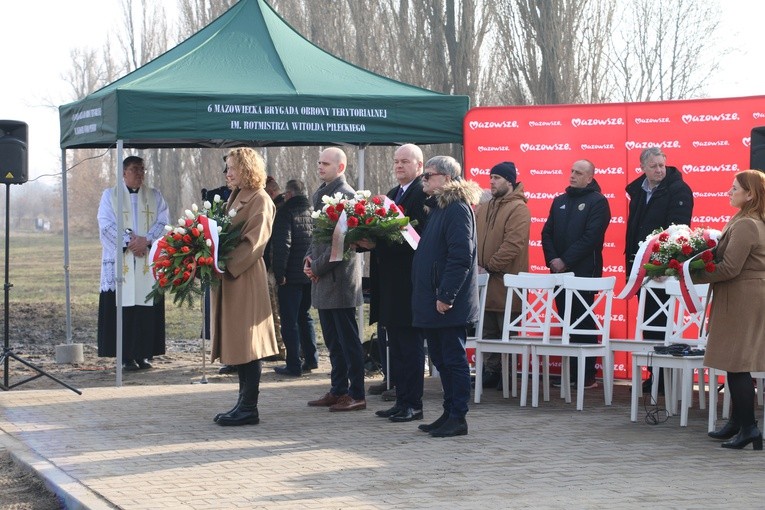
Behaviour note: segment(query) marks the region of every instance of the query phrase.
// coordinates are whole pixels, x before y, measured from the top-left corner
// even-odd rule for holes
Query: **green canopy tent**
[[[315,46],[286,23],[265,0],[241,0],[216,20],[163,55],[79,101],[60,106],[64,216],[67,343],[71,345],[71,318],[69,296],[68,218],[66,192],[66,149],[117,147],[117,179],[119,183],[123,148],[178,148],[349,144],[359,146],[359,187],[363,187],[364,147],[371,145],[462,143],[462,120],[469,107],[469,97],[445,95],[388,79],[343,61]],[[121,381],[121,314],[118,309],[118,385]],[[117,281],[118,307],[121,286]]]

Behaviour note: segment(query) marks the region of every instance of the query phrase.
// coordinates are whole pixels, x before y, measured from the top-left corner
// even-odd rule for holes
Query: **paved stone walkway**
[[[687,429],[679,427],[679,416],[654,426],[643,423],[643,410],[637,423],[629,422],[629,386],[617,386],[613,407],[603,406],[602,389],[588,390],[583,413],[555,397],[538,408],[519,408],[517,399],[504,400],[499,391],[486,390],[482,404],[471,405],[468,436],[438,440],[416,430],[419,423],[394,424],[374,416],[373,411],[390,405],[370,395],[366,412],[330,413],[324,408],[308,408],[305,403],[328,390],[328,378],[314,378],[264,383],[261,388],[261,425],[229,428],[214,425],[212,415],[229,408],[234,397],[234,383],[88,388],[81,397],[67,390],[16,390],[0,394],[0,441],[22,461],[33,466],[67,497],[70,508],[190,509],[257,508],[282,509],[460,508],[765,508],[765,456],[762,452],[725,450],[706,436],[707,411],[691,410]],[[438,379],[426,379],[426,422],[440,416],[440,388]]]

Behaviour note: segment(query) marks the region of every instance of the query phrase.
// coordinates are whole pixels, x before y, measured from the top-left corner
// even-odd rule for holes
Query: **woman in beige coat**
[[[747,170],[736,174],[729,193],[730,204],[739,210],[726,225],[715,252],[716,270],[698,277],[699,283],[712,283],[713,296],[710,313],[708,342],[704,361],[705,365],[726,371],[733,409],[731,418],[721,430],[709,433],[710,437],[731,440],[721,443],[724,448],[742,449],[751,442],[755,450],[763,450],[762,435],[755,420],[754,407],[754,388],[750,372],[765,370],[765,250],[765,174],[755,170]]]
[[[223,426],[233,426],[260,423],[257,406],[261,373],[261,359],[278,353],[268,289],[267,273],[263,257],[265,247],[270,237],[275,211],[274,203],[264,189],[266,178],[264,162],[260,155],[250,148],[239,148],[231,151],[226,158],[227,168],[227,182],[232,191],[227,204],[227,211],[237,211],[231,223],[241,225],[240,241],[226,260],[226,271],[221,277],[221,285],[212,292],[213,305],[212,314],[212,362],[219,358],[222,364],[237,366],[239,381],[239,396],[236,406],[228,412],[216,415],[214,421]]]

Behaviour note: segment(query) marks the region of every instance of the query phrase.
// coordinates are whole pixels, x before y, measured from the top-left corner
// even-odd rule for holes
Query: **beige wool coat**
[[[270,238],[275,212],[274,202],[262,188],[257,190],[247,189],[234,190],[227,203],[228,211],[234,208],[237,212],[232,224],[242,224],[241,239],[226,261],[226,269],[220,285],[212,289],[212,362],[219,358],[222,364],[237,365],[278,354],[267,280],[267,273],[263,256],[266,245]]]
[[[731,372],[744,372],[765,371],[765,284],[765,222],[751,217],[733,218],[725,228],[715,253],[716,270],[712,273],[705,273],[693,281],[700,283],[711,283],[713,294],[709,322],[709,333],[704,362],[707,366]]]
[[[476,214],[476,219],[478,238],[478,265],[484,268],[490,275],[486,298],[485,311],[505,312],[506,290],[503,279],[505,274],[516,274],[529,269],[529,242],[531,217],[522,183],[518,183],[515,189],[498,199],[493,199],[481,205]],[[514,311],[520,311],[520,303],[514,307]]]

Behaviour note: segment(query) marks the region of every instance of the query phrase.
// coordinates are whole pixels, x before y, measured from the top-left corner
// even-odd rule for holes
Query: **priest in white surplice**
[[[102,246],[102,257],[98,322],[98,356],[103,357],[116,357],[116,294],[115,271],[117,255],[115,247],[117,239],[123,250],[124,264],[120,270],[125,280],[122,287],[123,321],[123,366],[127,371],[152,367],[147,358],[165,353],[165,315],[163,299],[146,302],[146,297],[152,289],[153,279],[148,255],[152,242],[166,234],[164,228],[169,222],[168,207],[160,192],[144,184],[145,167],[142,157],[130,156],[123,161],[123,176],[124,182],[103,192],[98,211],[99,234]],[[119,192],[123,193],[123,220],[124,232],[117,232],[117,196]]]

